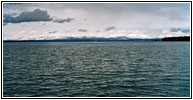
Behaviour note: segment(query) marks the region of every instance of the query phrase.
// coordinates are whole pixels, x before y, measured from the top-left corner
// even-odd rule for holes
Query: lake
[[[190,97],[190,42],[3,42],[3,96],[6,97]]]

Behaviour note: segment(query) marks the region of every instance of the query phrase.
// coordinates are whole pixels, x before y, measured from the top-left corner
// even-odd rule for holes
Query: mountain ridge
[[[148,41],[146,42],[150,41],[148,42],[155,41],[190,41],[190,36],[182,36],[180,37],[172,37],[156,38],[150,38],[146,39],[136,38],[118,37],[109,38],[95,37],[70,37],[62,39],[55,39],[39,40],[3,40],[3,42],[114,42],[112,41],[119,42],[125,42],[123,41],[127,42],[131,41],[136,42],[143,42]]]

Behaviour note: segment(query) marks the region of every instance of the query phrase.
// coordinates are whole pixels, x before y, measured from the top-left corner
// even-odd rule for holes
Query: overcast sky
[[[190,3],[3,3],[3,40],[27,40],[50,39],[57,39],[69,37],[107,37],[118,37],[141,38],[157,38],[175,36],[185,36],[190,35]]]

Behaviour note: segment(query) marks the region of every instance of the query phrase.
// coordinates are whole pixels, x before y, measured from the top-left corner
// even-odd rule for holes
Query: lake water
[[[190,42],[17,42],[7,42],[3,44],[3,96],[6,97],[190,97]]]

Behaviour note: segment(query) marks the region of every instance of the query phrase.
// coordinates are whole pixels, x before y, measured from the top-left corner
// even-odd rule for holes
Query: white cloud
[[[46,4],[42,3],[27,3],[23,4],[16,4],[11,5],[9,4],[5,4],[3,14],[8,14],[11,20],[6,19],[7,17],[5,16],[6,21],[11,23],[3,26],[3,38],[6,39],[51,39],[71,37],[81,37],[85,36],[89,37],[120,37],[120,36],[132,38],[155,38],[169,36],[177,36],[190,35],[188,30],[190,26],[189,4],[181,3],[177,4],[173,3],[139,3],[141,4],[133,3],[123,3],[121,4],[117,3],[113,4],[107,3],[96,4],[76,3],[75,4],[69,3]],[[182,31],[171,32],[171,28],[180,28]],[[22,12],[26,14],[31,17],[23,16]],[[45,14],[41,15],[40,13],[33,13],[35,12],[42,12]],[[85,32],[79,32],[80,29]],[[34,9],[40,9],[37,11]],[[15,15],[11,13],[17,13]],[[22,21],[24,23],[18,23]],[[70,23],[64,23],[66,22],[72,22]],[[49,32],[54,33],[50,34]]]

